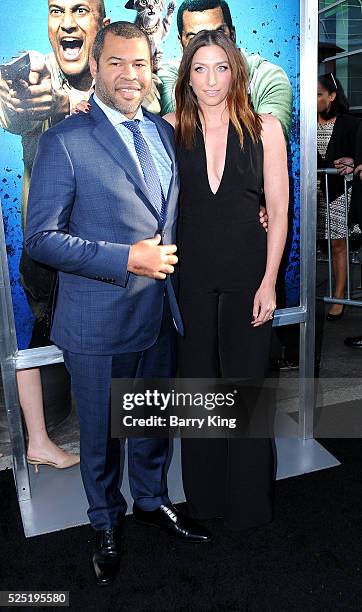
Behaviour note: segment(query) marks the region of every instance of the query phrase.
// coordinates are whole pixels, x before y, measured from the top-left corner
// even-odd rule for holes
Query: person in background
[[[70,114],[81,100],[88,99],[93,80],[89,68],[89,56],[95,36],[99,29],[108,23],[103,0],[56,0],[48,0],[48,33],[52,51],[46,55],[30,50],[30,67],[28,80],[0,81],[0,126],[11,133],[20,135],[22,140],[24,167],[22,191],[22,224],[24,233],[31,171],[41,135],[50,127],[61,121]],[[45,427],[40,368],[31,368],[17,372],[19,396],[28,431],[28,462],[52,465],[59,468],[66,467],[79,462],[79,456],[66,453],[49,439]],[[50,345],[49,330],[53,290],[56,282],[56,271],[33,260],[23,250],[20,266],[20,277],[30,306],[36,318],[28,348]]]
[[[354,178],[352,195],[351,206],[351,222],[357,222],[362,231],[362,122],[360,122],[357,136],[356,153],[356,166],[354,170]],[[346,337],[344,341],[345,345],[352,348],[362,348],[362,335],[358,336]]]
[[[280,67],[266,60],[256,53],[249,53],[244,50],[240,49],[247,66],[248,76],[248,89],[254,109],[258,113],[270,113],[280,121],[286,139],[288,139],[291,126],[292,114],[292,89],[285,71]],[[195,35],[202,30],[216,30],[221,31],[236,43],[236,34],[228,4],[223,0],[185,0],[179,7],[177,15],[177,23],[180,43],[183,51]],[[175,112],[175,86],[181,60],[162,62],[158,74],[162,83],[161,94],[161,114]]]
[[[317,136],[318,158],[318,168],[336,168],[339,175],[329,175],[328,180],[330,219],[330,235],[332,242],[332,258],[335,282],[334,294],[336,298],[343,299],[345,294],[347,263],[346,256],[346,244],[344,175],[348,174],[353,170],[356,142],[356,135],[359,121],[348,113],[349,105],[341,84],[331,72],[318,78],[317,108],[318,116]],[[328,239],[327,222],[327,210],[324,180],[318,180],[317,239]],[[327,315],[327,321],[337,321],[343,314],[345,306],[338,304],[332,304]],[[348,191],[348,206],[351,198],[351,187]]]
[[[57,445],[49,438],[46,427],[44,415],[43,396],[40,371],[38,367],[17,371],[17,378],[19,399],[25,420],[28,435],[27,458],[28,463],[35,466],[35,471],[38,472],[38,465],[46,465],[60,469],[68,468],[80,463],[80,459],[79,455],[74,453],[69,453]]]

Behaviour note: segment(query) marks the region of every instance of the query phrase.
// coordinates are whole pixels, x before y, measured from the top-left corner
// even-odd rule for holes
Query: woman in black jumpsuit
[[[187,146],[177,127],[184,119],[180,109],[176,111],[176,142],[181,184],[178,239],[179,259],[179,303],[184,322],[185,336],[179,342],[179,376],[186,378],[264,378],[268,367],[272,312],[276,303],[254,305],[254,298],[266,274],[268,245],[266,232],[259,222],[259,210],[264,198],[263,159],[263,144],[260,137],[254,138],[239,118],[243,139],[241,148],[239,135],[231,119],[228,120],[225,165],[217,190],[212,190],[209,181],[205,133],[207,104],[201,105],[197,97],[198,110],[192,146]],[[182,462],[184,489],[191,516],[198,519],[223,517],[226,525],[237,530],[269,522],[272,518],[273,483],[275,470],[273,440],[263,438],[240,438],[236,439],[182,439]],[[185,50],[176,91],[177,110],[187,105],[183,97],[195,68],[201,72],[214,71],[208,90],[214,118],[218,74],[222,71],[235,69],[229,54],[240,54],[226,36],[218,31],[198,33]],[[229,59],[223,67],[213,67],[208,60],[194,68],[193,58],[204,46],[213,46],[220,60],[220,47]],[[287,188],[280,193],[283,219],[274,273],[278,267],[286,233]],[[251,324],[253,312],[258,320],[256,325]],[[225,122],[225,102],[220,107]],[[268,209],[270,229],[274,219]],[[271,118],[273,130],[281,130],[279,125],[275,126]],[[254,114],[255,125],[261,120]],[[275,296],[271,288],[269,295]],[[165,117],[172,122],[172,116]]]

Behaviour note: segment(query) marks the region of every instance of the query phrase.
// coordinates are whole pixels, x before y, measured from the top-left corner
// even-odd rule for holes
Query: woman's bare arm
[[[271,317],[276,306],[275,287],[276,279],[286,240],[288,224],[289,182],[288,178],[287,155],[284,135],[279,121],[271,115],[262,115],[263,124],[262,129],[262,138],[264,153],[264,188],[268,220],[267,255],[267,261],[265,273],[261,284],[255,296],[253,312],[253,325],[258,326],[268,321]]]

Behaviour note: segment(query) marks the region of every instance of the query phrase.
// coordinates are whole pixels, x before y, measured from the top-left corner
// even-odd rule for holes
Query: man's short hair
[[[221,8],[223,15],[225,23],[228,27],[231,32],[233,28],[231,15],[229,7],[225,0],[185,0],[180,6],[177,13],[177,23],[178,31],[181,38],[183,30],[183,15],[185,11],[194,12],[201,12],[217,8]]]
[[[231,33],[233,29],[234,31],[233,21],[232,23],[232,18],[229,6],[225,0],[220,0],[220,4],[225,22]]]
[[[116,36],[127,39],[142,38],[146,40],[150,55],[150,59],[152,58],[151,45],[148,36],[137,26],[133,23],[125,21],[117,21],[110,24],[98,31],[98,32],[95,38],[92,50],[92,55],[96,62],[98,68],[100,57],[104,48],[105,38],[108,33],[111,33]]]
[[[98,0],[98,8],[99,20],[102,21],[104,20],[106,16],[106,12],[104,0]]]

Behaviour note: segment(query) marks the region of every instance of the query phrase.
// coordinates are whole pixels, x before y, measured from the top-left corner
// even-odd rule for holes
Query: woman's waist
[[[251,243],[243,241],[232,241],[220,232],[218,239],[199,239],[196,235],[192,241],[187,242],[181,239],[177,241],[179,262],[180,270],[187,271],[198,269],[203,273],[209,270],[213,271],[217,265],[219,270],[235,269],[236,270],[243,270],[247,273],[252,269],[254,265],[265,264],[267,255],[267,245],[266,240],[255,241]]]
[[[254,227],[258,229],[260,225],[259,218],[260,204],[247,210],[239,208],[235,210],[231,210],[227,208],[216,208],[215,206],[205,207],[203,210],[197,209],[192,210],[191,207],[187,209],[181,207],[179,211],[178,220],[178,227],[184,227],[190,229],[202,229],[206,227],[211,230],[220,228],[220,226],[234,231],[236,227],[238,232],[243,232],[248,233]]]
[[[224,181],[220,184],[218,191],[214,194],[210,189],[209,184],[200,185],[200,177],[195,177],[194,181],[188,181],[187,187],[181,184],[180,201],[179,206],[181,210],[197,210],[200,212],[210,209],[215,210],[236,210],[240,215],[240,211],[252,211],[260,207],[263,200],[263,191],[262,184],[258,186],[253,185],[249,187],[245,184],[239,184],[233,189],[230,185],[226,185]]]
[[[241,290],[246,291],[255,291],[260,284],[265,273],[266,263],[266,253],[260,253],[254,256],[252,260],[248,259],[238,259],[231,261],[221,260],[216,252],[212,259],[206,258],[196,261],[192,261],[180,259],[179,276],[179,291],[202,289],[213,291],[218,289],[222,290],[237,291]]]
[[[252,217],[246,218],[241,221],[231,216],[226,215],[216,216],[200,216],[180,215],[178,223],[178,237],[184,241],[193,244],[195,237],[202,239],[208,243],[219,243],[220,235],[225,238],[232,244],[239,244],[244,243],[249,245],[266,243],[267,235],[260,222],[258,213],[254,213]]]

